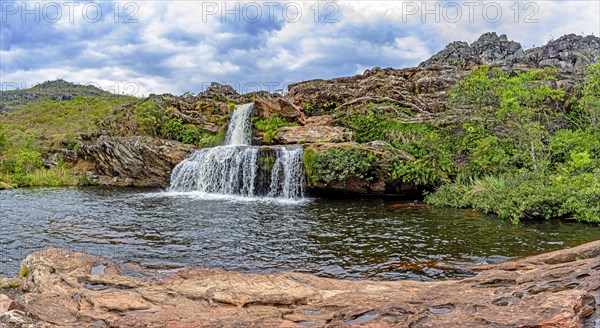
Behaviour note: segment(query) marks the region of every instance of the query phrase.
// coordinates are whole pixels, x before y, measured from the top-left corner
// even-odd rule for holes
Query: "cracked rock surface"
[[[322,278],[300,273],[252,274],[187,267],[156,278],[143,278],[124,275],[118,265],[110,259],[59,249],[51,249],[30,254],[20,265],[29,270],[18,292],[0,289],[0,314],[0,326],[13,327],[349,327],[354,326],[377,327],[592,327],[600,325],[599,307],[600,295],[600,240],[576,247],[502,263],[480,266],[473,269],[482,271],[477,276],[461,280],[428,282],[408,281],[351,281]]]

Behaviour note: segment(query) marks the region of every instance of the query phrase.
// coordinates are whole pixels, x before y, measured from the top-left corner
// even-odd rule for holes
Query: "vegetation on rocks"
[[[423,123],[404,123],[398,120],[395,114],[385,114],[377,112],[377,106],[371,104],[369,111],[365,114],[359,113],[351,115],[341,122],[355,131],[354,141],[361,143],[376,141],[384,141],[390,144],[393,148],[401,150],[415,157],[410,161],[399,160],[393,155],[388,160],[389,164],[386,179],[389,183],[406,183],[421,186],[437,185],[448,180],[455,166],[453,157],[450,151],[452,144],[447,130]]]
[[[584,83],[579,86],[580,96],[569,113],[554,109],[553,102],[563,97],[564,91],[551,85],[554,78],[552,70],[534,70],[512,76],[497,69],[480,68],[453,89],[450,95],[456,110],[465,113],[464,123],[457,133],[462,139],[459,155],[463,156],[467,162],[457,169],[455,181],[442,186],[425,199],[431,204],[474,208],[516,221],[528,218],[543,218],[568,217],[591,222],[600,222],[600,132],[597,119],[600,112],[600,87],[600,63],[589,67]],[[560,126],[561,118],[568,118]]]
[[[215,83],[198,95],[152,95],[144,99],[113,95],[96,88],[73,85],[65,81],[49,82],[25,91],[0,93],[0,181],[16,186],[89,184],[89,175],[81,177],[72,172],[73,160],[64,157],[72,153],[92,159],[95,172],[107,181],[117,178],[124,184],[133,185],[144,179],[133,175],[150,171],[162,182],[168,178],[167,169],[194,146],[209,147],[220,144],[225,137],[228,119],[234,105],[255,101],[257,114],[253,121],[257,138],[266,144],[308,144],[303,158],[309,188],[377,194],[407,190],[427,191],[426,202],[441,206],[472,207],[517,221],[522,219],[568,217],[591,222],[599,222],[600,118],[600,64],[592,64],[600,54],[598,37],[568,35],[541,47],[524,51],[520,45],[494,33],[487,33],[471,45],[463,42],[453,43],[417,68],[395,69],[374,68],[354,77],[307,81],[290,85],[284,96],[262,92],[240,95],[231,87]],[[144,159],[148,154],[138,142],[168,149],[164,154],[174,154],[166,165],[154,157],[155,167],[130,170],[131,162],[123,161],[119,170],[115,170],[113,157],[132,152]],[[265,158],[260,165],[266,170],[273,166],[271,158]],[[119,147],[117,152],[106,151],[111,147]],[[67,90],[55,90],[57,85]]]
[[[267,144],[274,144],[278,141],[277,138],[277,134],[280,128],[287,126],[291,126],[296,125],[289,122],[284,118],[279,115],[275,114],[267,118],[255,118],[253,121],[254,127],[259,131],[263,132],[263,141]]]
[[[135,99],[130,97],[116,96],[108,93],[101,97],[77,96],[70,100],[54,100],[47,97],[25,102],[21,100],[11,98],[10,104],[17,104],[11,111],[0,116],[0,180],[13,186],[49,186],[76,185],[82,183],[85,179],[71,170],[71,165],[64,161],[61,154],[57,155],[57,164],[49,167],[44,167],[43,159],[51,155],[49,150],[58,149],[77,150],[80,145],[79,135],[84,134],[93,134],[101,132],[100,123],[104,119],[117,108]],[[45,84],[49,89],[51,84]]]
[[[398,157],[394,151],[389,151],[385,167],[387,185],[406,184],[428,190],[426,202],[439,206],[472,207],[517,222],[522,219],[571,217],[581,221],[600,222],[600,130],[598,126],[600,111],[600,64],[590,65],[582,83],[574,86],[569,95],[570,106],[563,105],[566,93],[557,82],[559,72],[553,68],[535,69],[512,73],[496,68],[481,66],[473,70],[469,76],[459,81],[448,93],[450,110],[432,119],[410,122],[405,119],[406,109],[383,103],[368,103],[345,113],[337,113],[338,123],[354,131],[353,141],[361,143],[383,141],[394,149],[410,155]],[[328,182],[350,176],[369,176],[364,174],[353,174],[355,166],[358,172],[372,172],[375,163],[367,160],[372,154],[362,153],[356,148],[352,154],[337,150],[305,155],[305,166],[312,181]]]
[[[202,147],[210,147],[215,146],[223,142],[226,134],[226,125],[222,126],[217,133],[211,133],[204,131],[194,124],[184,123],[182,118],[173,114],[177,109],[172,107],[162,108],[153,100],[146,100],[135,105],[134,112],[137,123],[142,132],[152,136],[159,136],[165,138],[179,141],[183,143],[196,145]]]
[[[320,153],[315,153],[314,150],[309,150],[304,156],[305,167],[308,167],[307,172],[309,175],[309,180],[314,183],[319,182],[327,184],[335,181],[344,183],[343,182],[352,177],[369,181],[376,179],[375,167],[376,159],[375,155],[360,148],[361,147],[351,147],[333,148]]]

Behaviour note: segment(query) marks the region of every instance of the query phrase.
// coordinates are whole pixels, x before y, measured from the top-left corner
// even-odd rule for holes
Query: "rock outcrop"
[[[454,66],[462,68],[468,68],[481,65],[485,65],[508,68],[512,67],[516,64],[524,64],[526,60],[525,52],[520,44],[513,41],[509,41],[506,35],[499,36],[494,32],[490,32],[484,34],[477,40],[470,45],[462,41],[456,41],[447,45],[445,49],[439,52],[429,59],[421,63],[418,67],[439,66]]]
[[[589,65],[597,62],[600,58],[600,38],[592,35],[584,36],[569,34],[554,40],[549,41],[546,45],[539,47],[527,50],[526,53],[529,60],[539,67],[555,66],[562,70],[583,69]]]
[[[345,111],[351,110],[352,107],[386,103],[408,109],[416,114],[435,112],[444,110],[446,98],[440,100],[439,93],[444,93],[462,77],[467,75],[468,71],[463,72],[454,67],[435,67],[433,68],[399,69],[387,68],[375,68],[365,71],[362,75],[326,80],[315,80],[291,84],[285,96],[297,106],[304,109],[329,107],[330,112]]]
[[[571,34],[563,36],[558,39],[549,41],[546,45],[526,50],[517,42],[509,41],[506,35],[498,35],[494,32],[484,33],[478,40],[470,44],[460,41],[450,43],[441,51],[419,65],[422,68],[436,66],[452,66],[462,68],[470,68],[482,65],[492,66],[510,70],[515,69],[521,70],[554,66],[561,70],[565,71],[584,68],[588,65],[597,62],[600,58],[600,38],[592,35],[582,36]]]
[[[28,271],[20,292],[11,297],[0,297],[0,323],[17,326],[27,324],[37,327],[319,327],[480,327],[593,327],[600,322],[598,301],[600,297],[600,241],[577,247],[508,262],[478,267],[482,272],[474,277],[461,280],[429,282],[407,281],[349,281],[321,278],[299,273],[251,274],[187,267],[168,274],[157,280],[123,275],[118,265],[109,259],[58,249],[51,249],[31,254],[21,264],[23,271]]]
[[[180,143],[176,141],[160,139],[146,136],[118,137],[101,136],[93,140],[84,141],[79,151],[79,157],[94,164],[94,171],[98,176],[94,178],[99,180],[103,185],[145,187],[163,187],[168,186],[172,169],[187,156],[194,146]]]

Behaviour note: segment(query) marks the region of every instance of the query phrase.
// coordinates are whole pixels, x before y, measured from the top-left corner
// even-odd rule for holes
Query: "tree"
[[[600,123],[600,63],[599,63],[588,66],[587,73],[584,82],[580,87],[581,89],[581,97],[575,107],[575,116],[577,116],[578,120],[582,125],[581,129],[588,126],[594,129],[596,129]]]
[[[486,133],[482,134],[482,138],[487,134],[497,137],[502,143],[509,143],[514,146],[513,161],[519,162],[524,166],[528,166],[537,171],[547,155],[544,141],[548,134],[546,124],[555,119],[558,113],[550,107],[552,101],[564,97],[564,90],[553,88],[552,83],[555,79],[555,71],[551,69],[532,70],[525,72],[518,72],[513,75],[499,69],[483,66],[474,70],[470,76],[464,79],[450,91],[450,100],[454,108],[465,115],[464,120],[483,129]]]

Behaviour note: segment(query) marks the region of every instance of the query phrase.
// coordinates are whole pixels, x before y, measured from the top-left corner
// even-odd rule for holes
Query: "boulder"
[[[576,69],[580,70],[593,63],[597,62],[600,58],[600,38],[592,35],[584,36],[569,34],[554,40],[549,41],[545,46],[530,49],[526,51],[529,60],[539,67],[555,66],[563,70],[571,70]]]
[[[476,41],[469,45],[465,42],[456,41],[449,44],[442,50],[427,60],[419,64],[420,68],[439,66],[469,68],[484,65],[499,67],[509,70],[523,70],[553,66],[566,73],[575,69],[580,70],[590,64],[597,62],[600,58],[600,38],[592,35],[584,36],[572,34],[566,35],[555,40],[551,40],[545,45],[524,50],[518,42],[509,41],[505,34],[499,36],[494,32],[488,32],[479,37]]]
[[[284,118],[290,122],[301,122],[305,120],[305,116],[303,112],[299,108],[289,101],[283,98],[261,98],[254,99],[254,111],[255,115],[262,118],[266,118],[270,117],[274,115],[278,115]]]
[[[600,320],[598,300],[600,296],[600,240],[581,246],[508,262],[477,267],[482,272],[475,276],[460,280],[426,282],[412,281],[353,281],[322,278],[300,273],[284,272],[269,274],[253,274],[187,267],[155,280],[124,276],[110,259],[58,249],[53,249],[30,254],[22,263],[30,272],[24,284],[23,295],[15,299],[11,316],[0,315],[0,324],[12,321],[32,322],[39,326],[60,325],[90,327],[96,326],[139,327],[153,326],[194,327],[346,327],[362,325],[372,327],[591,327]],[[105,275],[93,274],[93,268],[101,263],[106,266]]]
[[[8,312],[11,306],[13,301],[9,296],[2,294],[0,294],[0,315],[4,314],[4,313]]]
[[[93,175],[98,175],[102,184],[118,186],[153,187],[163,187],[168,186],[172,169],[187,156],[194,146],[171,140],[167,140],[146,136],[120,137],[101,136],[93,141],[84,141],[79,151],[79,157],[95,164]]]
[[[342,142],[351,140],[353,133],[350,129],[338,126],[316,125],[308,125],[304,126],[294,126],[282,127],[277,134],[278,141],[283,144],[315,143],[318,142],[332,142],[330,143]]]

